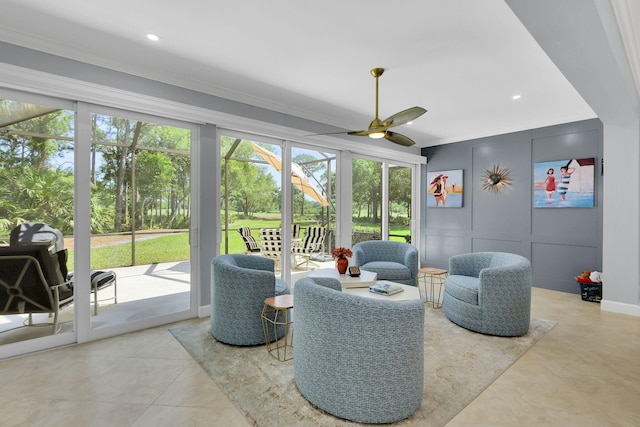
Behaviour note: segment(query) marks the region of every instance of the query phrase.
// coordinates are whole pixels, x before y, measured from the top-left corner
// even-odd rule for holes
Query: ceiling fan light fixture
[[[380,120],[378,113],[379,99],[379,84],[378,80],[384,71],[384,68],[374,68],[370,71],[375,80],[376,87],[375,96],[375,117],[370,123],[368,128],[361,130],[351,130],[339,132],[333,132],[313,135],[319,135],[346,134],[354,136],[366,136],[372,139],[385,139],[389,141],[400,145],[409,147],[416,143],[410,138],[390,130],[391,128],[405,124],[411,124],[412,121],[428,111],[421,107],[415,106],[391,115],[384,120]]]

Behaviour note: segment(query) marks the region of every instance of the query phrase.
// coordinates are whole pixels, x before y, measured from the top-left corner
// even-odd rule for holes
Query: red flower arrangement
[[[338,247],[333,249],[332,253],[332,257],[334,258],[349,257],[353,257],[353,253],[350,248]]]

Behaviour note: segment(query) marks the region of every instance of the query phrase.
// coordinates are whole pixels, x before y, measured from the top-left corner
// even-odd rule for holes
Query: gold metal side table
[[[422,279],[422,281],[426,298],[426,302],[432,302],[432,308],[440,308],[442,305],[442,295],[444,287],[444,282],[448,274],[447,270],[429,267],[419,268],[418,275],[418,280]],[[436,299],[435,288],[437,284],[439,288],[437,297]],[[427,285],[430,284],[430,293],[428,292]]]
[[[269,354],[278,360],[283,362],[293,358],[293,332],[290,328],[293,322],[291,310],[293,307],[293,295],[282,295],[265,299],[263,309],[261,316],[266,345]],[[278,326],[284,327],[284,337],[278,338]]]

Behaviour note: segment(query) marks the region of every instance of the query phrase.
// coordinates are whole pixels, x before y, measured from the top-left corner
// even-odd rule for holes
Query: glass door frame
[[[78,321],[78,312],[74,311],[73,319],[74,325],[72,331],[59,333],[42,337],[19,341],[12,343],[0,345],[0,360],[71,344],[76,343],[76,336]],[[35,104],[45,105],[71,111],[75,111],[75,103],[71,101],[43,95],[28,93],[6,88],[0,87],[0,97],[4,99],[8,99]],[[75,131],[74,134],[74,155],[77,148],[78,122],[77,124],[77,113],[74,122]],[[88,292],[86,298],[88,310],[90,301]],[[74,188],[74,197],[77,201],[78,193]],[[76,173],[76,165],[74,165],[74,177]],[[78,205],[76,201],[74,208]]]
[[[219,159],[217,165],[221,168],[222,155],[221,151],[222,145],[221,140],[222,136],[276,145],[281,148],[281,156],[282,168],[280,172],[281,204],[281,236],[291,236],[292,230],[293,215],[292,211],[293,197],[291,189],[290,180],[285,178],[291,176],[292,149],[295,148],[333,153],[336,157],[336,183],[340,183],[341,175],[341,168],[343,151],[322,145],[317,145],[285,139],[280,139],[247,132],[232,130],[224,128],[217,128],[218,153]],[[290,256],[283,256],[280,277],[289,284],[291,280],[292,260]],[[336,246],[340,238],[340,217],[339,213],[341,186],[337,184],[335,201],[338,205],[335,210],[336,222]],[[222,221],[215,226],[218,231],[216,250],[216,255],[220,255],[220,245],[225,239]],[[291,254],[292,243],[290,239],[282,239],[282,253]],[[221,218],[223,213],[220,202],[217,206],[218,212],[217,218]],[[220,201],[224,195],[219,193]]]
[[[218,154],[220,158],[216,166],[222,170],[222,155],[221,151],[222,147],[222,136],[257,142],[264,143],[280,147],[282,168],[280,171],[280,178],[281,198],[280,202],[281,216],[281,236],[291,236],[291,202],[292,198],[289,190],[285,191],[281,189],[288,188],[284,177],[291,175],[291,156],[290,151],[285,140],[251,133],[232,130],[221,128],[217,128]],[[289,283],[290,279],[291,259],[287,256],[281,256],[280,274],[281,279]],[[290,239],[282,239],[282,245],[281,249],[282,253],[291,253],[291,243]],[[225,237],[221,219],[216,228],[219,232],[218,242],[225,242]],[[217,203],[218,214],[215,218],[221,218],[223,213],[221,203]],[[216,247],[216,255],[220,255],[220,243]],[[220,193],[220,202],[224,196]]]
[[[351,170],[352,158],[359,158],[381,163],[382,167],[382,171],[381,220],[381,236],[382,240],[389,240],[389,168],[392,166],[399,166],[406,167],[411,169],[411,197],[412,195],[410,228],[411,242],[412,245],[420,249],[420,236],[416,227],[417,223],[416,218],[419,218],[421,198],[418,192],[420,185],[420,174],[421,166],[420,164],[403,161],[392,161],[382,158],[358,152],[352,152],[347,161],[343,158],[344,164],[348,163]],[[348,210],[350,228],[352,229],[352,222],[351,218],[352,212],[352,195],[349,191]],[[347,209],[343,209],[342,214],[346,215]],[[344,205],[347,200],[341,199]],[[351,177],[349,177],[349,183],[351,183]]]
[[[190,262],[190,307],[186,310],[99,328],[91,328],[90,297],[90,287],[79,287],[77,299],[88,303],[76,306],[76,315],[77,343],[96,340],[191,318],[197,317],[200,289],[198,285],[200,281],[199,275],[200,269],[198,239],[193,237],[198,233],[200,220],[199,215],[200,191],[199,175],[200,169],[200,128],[196,124],[147,114],[86,103],[77,102],[77,141],[86,141],[77,145],[75,162],[77,166],[76,181],[76,245],[87,250],[75,250],[75,263],[78,282],[90,282],[90,167],[91,145],[85,142],[91,140],[91,114],[106,114],[128,119],[143,121],[159,125],[173,126],[191,130],[191,219],[189,228]]]
[[[334,233],[334,247],[339,247],[338,243],[341,239],[340,232],[340,211],[341,201],[340,197],[342,185],[339,184],[342,177],[341,170],[342,158],[343,152],[334,148],[330,148],[325,146],[309,144],[290,140],[286,140],[282,152],[286,151],[289,158],[288,164],[291,165],[292,161],[292,151],[294,148],[299,149],[333,154],[335,157],[335,193],[334,195],[335,205],[333,209],[335,228]],[[290,216],[289,227],[294,223],[293,218],[293,194],[289,190],[289,202],[288,211]],[[331,254],[332,248],[325,246],[328,254]],[[331,240],[325,238],[325,245]],[[290,227],[287,232],[291,235]],[[329,217],[329,224],[332,222]],[[290,189],[291,185],[287,184]]]

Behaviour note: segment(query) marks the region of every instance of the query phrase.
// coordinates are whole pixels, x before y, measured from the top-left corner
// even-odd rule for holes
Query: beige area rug
[[[556,322],[532,318],[530,331],[525,336],[513,338],[494,337],[471,332],[452,323],[443,315],[442,310],[427,307],[425,315],[425,384],[422,405],[413,416],[396,424],[400,425],[443,426],[457,414],[550,330],[555,326]],[[358,424],[334,417],[312,406],[297,390],[293,376],[293,361],[279,362],[268,354],[265,346],[239,347],[222,344],[209,335],[209,319],[200,322],[171,329],[174,336],[253,425],[259,426],[306,425],[337,426]]]

